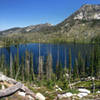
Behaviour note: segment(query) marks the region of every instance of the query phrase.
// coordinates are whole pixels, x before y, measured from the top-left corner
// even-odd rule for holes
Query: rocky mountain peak
[[[75,15],[74,18],[74,19],[85,20],[91,20],[100,19],[100,5],[93,5],[85,4],[87,5],[83,5],[74,15]]]

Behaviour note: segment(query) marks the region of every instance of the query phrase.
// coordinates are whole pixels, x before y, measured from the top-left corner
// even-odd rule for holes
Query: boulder
[[[36,99],[41,100],[45,100],[45,98],[41,93],[37,93],[35,97]]]
[[[59,94],[56,96],[60,99],[65,98],[65,96],[61,94]]]
[[[2,89],[5,89],[5,87],[6,86],[2,85]]]
[[[100,93],[100,91],[98,91],[95,93]]]
[[[65,94],[67,96],[65,97],[70,97],[74,95],[70,92],[69,92]]]
[[[55,85],[55,88],[59,88],[58,85]]]
[[[56,91],[62,91],[62,89],[61,88],[57,88]]]
[[[63,94],[58,94],[58,97],[59,99],[66,98],[73,96],[74,95],[70,92]]]
[[[85,89],[78,89],[78,91],[82,93],[86,93],[89,94],[91,92],[89,90]]]
[[[29,97],[28,95],[29,100],[34,100],[34,98],[33,97],[29,95]]]
[[[79,93],[77,96],[81,98],[88,95],[88,93]]]
[[[0,81],[6,81],[6,79],[7,79],[5,75],[1,74],[0,75]]]
[[[18,91],[18,95],[25,97],[26,93],[24,92],[22,92]]]

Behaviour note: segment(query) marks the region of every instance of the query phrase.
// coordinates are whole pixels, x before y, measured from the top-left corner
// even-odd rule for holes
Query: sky
[[[100,0],[0,0],[0,31],[3,30],[8,29],[14,27],[22,27],[32,25],[47,23],[53,24],[54,25],[59,23],[65,19],[69,16],[74,12],[80,8],[83,4],[100,4]]]

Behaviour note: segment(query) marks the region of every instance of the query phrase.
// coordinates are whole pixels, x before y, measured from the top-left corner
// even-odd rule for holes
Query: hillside
[[[0,33],[2,36],[7,37],[12,37],[12,35],[14,39],[18,39],[23,37],[23,41],[26,40],[30,42],[38,42],[40,40],[42,42],[89,42],[93,39],[99,35],[100,35],[100,5],[83,5],[82,7],[70,16],[67,18],[62,22],[54,26],[50,25],[52,24],[45,23],[47,24],[32,25],[27,27],[21,28],[13,28],[8,30],[2,31]]]

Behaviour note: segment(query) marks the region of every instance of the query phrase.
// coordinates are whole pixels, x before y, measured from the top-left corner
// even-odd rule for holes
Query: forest
[[[28,52],[28,50],[26,50],[25,55],[24,54],[21,58],[21,62],[20,64],[19,57],[19,50],[17,46],[17,53],[15,57],[13,59],[12,54],[13,53],[10,53],[9,64],[6,63],[5,56],[4,54],[1,55],[0,60],[0,71],[7,76],[8,76],[21,82],[31,84],[29,85],[35,84],[39,86],[44,86],[50,89],[51,89],[56,85],[58,85],[61,89],[66,90],[68,89],[73,90],[73,87],[69,84],[71,84],[78,81],[82,81],[82,82],[86,81],[89,76],[91,81],[89,81],[91,85],[92,86],[88,88],[90,88],[92,92],[95,92],[95,90],[100,88],[99,86],[96,86],[96,82],[99,82],[100,78],[100,45],[98,44],[94,44],[92,51],[90,55],[89,60],[87,60],[87,55],[84,59],[80,52],[78,53],[78,57],[76,58],[74,62],[74,66],[72,66],[72,56],[71,49],[69,49],[69,52],[65,51],[65,53],[68,53],[68,63],[67,65],[67,60],[65,57],[65,62],[64,67],[63,69],[62,65],[59,60],[59,53],[58,55],[58,59],[56,64],[56,68],[54,70],[52,63],[52,54],[49,52],[45,63],[43,60],[43,58],[44,57],[40,56],[40,48],[39,50],[39,54],[38,65],[37,72],[34,70],[36,70],[34,65],[34,61],[33,60],[34,56],[33,54]]]

